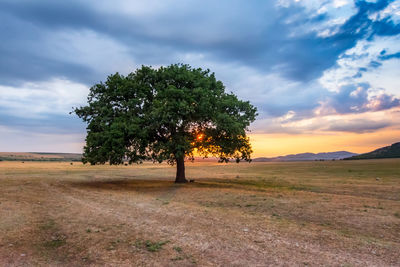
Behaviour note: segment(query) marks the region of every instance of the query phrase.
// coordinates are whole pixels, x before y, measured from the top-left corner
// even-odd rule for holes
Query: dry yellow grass
[[[175,169],[167,165],[149,164],[126,166],[87,166],[77,163],[0,162],[0,266],[61,265],[75,266],[84,265],[201,266],[226,265],[231,266],[310,265],[357,266],[366,265],[383,266],[400,265],[400,159],[387,160],[278,163],[249,163],[231,164],[201,163],[187,164],[187,176],[197,182],[183,185],[173,184]]]

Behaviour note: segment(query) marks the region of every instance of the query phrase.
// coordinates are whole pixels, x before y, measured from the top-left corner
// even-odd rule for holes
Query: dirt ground
[[[79,163],[0,162],[0,266],[85,266],[89,265],[126,266],[287,266],[400,266],[400,159],[383,160],[339,161],[282,163],[234,163],[228,164],[206,163],[187,163],[187,176],[196,182],[182,185],[173,184],[175,167],[150,163],[130,166],[85,166]]]

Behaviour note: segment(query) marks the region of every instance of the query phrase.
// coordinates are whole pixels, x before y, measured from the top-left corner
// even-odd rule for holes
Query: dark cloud
[[[16,85],[28,81],[45,81],[55,77],[65,77],[80,82],[87,82],[92,80],[95,66],[89,66],[83,63],[75,63],[69,61],[68,55],[62,55],[60,50],[60,55],[57,57],[49,55],[49,45],[44,39],[46,34],[51,34],[48,29],[35,26],[30,22],[18,19],[5,13],[0,4],[0,28],[2,33],[0,45],[0,85]]]
[[[372,31],[376,34],[380,36],[389,36],[396,35],[400,33],[400,29],[398,24],[394,23],[391,19],[391,17],[388,17],[381,20],[374,21],[371,25]],[[384,2],[388,2],[389,3],[394,1],[379,1],[382,2],[385,8],[387,4]],[[374,36],[371,34],[370,39]]]
[[[302,134],[312,134],[316,132],[341,132],[364,133],[373,132],[377,130],[393,126],[394,124],[392,121],[384,119],[380,120],[369,119],[368,117],[352,118],[348,116],[335,116],[334,118],[318,117],[314,118],[312,123],[302,123],[301,119],[299,124],[297,120],[279,121],[273,119],[269,119],[262,121],[256,121],[255,126],[255,133],[271,133]]]
[[[94,70],[87,66],[80,64],[69,63],[61,60],[50,59],[44,60],[39,56],[19,52],[17,53],[7,53],[2,56],[0,63],[0,84],[5,85],[18,85],[24,82],[45,81],[53,77],[65,77],[78,82],[87,83],[92,83],[96,81]],[[3,52],[0,48],[0,53]]]
[[[377,121],[361,119],[356,119],[352,120],[348,120],[338,121],[330,123],[329,127],[324,130],[331,131],[351,132],[360,133],[373,132],[377,130],[382,129],[391,125],[392,124],[388,121]]]
[[[292,88],[288,89],[282,88],[278,91],[279,95],[275,95],[271,94],[269,98],[252,101],[260,108],[261,112],[265,112],[267,116],[279,117],[284,115],[290,111],[296,111],[296,116],[294,119],[298,120],[307,117],[313,116],[313,110],[319,106],[319,100],[324,96],[322,96],[325,91],[320,88],[317,88],[310,85],[305,84],[303,89],[294,93]],[[270,101],[270,99],[276,99],[276,101]]]
[[[5,111],[0,108],[0,126],[8,127],[24,132],[35,134],[80,134],[85,131],[86,125],[80,120],[79,120],[72,115],[48,115],[34,118],[28,117],[14,116]]]
[[[356,74],[352,76],[353,79],[357,78],[361,78],[364,72],[367,72],[368,69],[364,67],[360,67],[359,69],[358,67],[358,70]]]
[[[0,9],[2,13],[9,14],[15,17],[39,26],[43,29],[57,29],[61,28],[88,29],[88,28],[101,30],[99,26],[104,17],[97,13],[82,1],[69,1],[67,2],[63,1],[59,2],[48,0],[34,2],[30,1],[6,1],[8,0],[0,2]]]
[[[238,62],[265,72],[278,68],[280,73],[289,79],[301,81],[308,81],[319,77],[323,71],[334,65],[339,55],[346,50],[354,46],[356,42],[362,38],[372,38],[376,35],[393,35],[399,33],[399,27],[388,18],[373,21],[368,15],[384,9],[392,1],[380,0],[375,3],[356,1],[357,13],[347,20],[334,35],[328,37],[318,36],[316,32],[298,32],[292,37],[293,30],[300,25],[313,25],[327,21],[330,17],[326,14],[315,15],[298,4],[285,8],[279,8],[272,6],[271,2],[260,1],[255,4],[245,4],[239,1],[206,1],[200,5],[193,2],[175,7],[146,18],[123,14],[117,14],[94,8],[89,2],[77,1],[47,1],[4,1],[0,3],[1,16],[0,23],[7,38],[0,51],[2,62],[1,68],[2,72],[1,82],[7,83],[7,79],[16,80],[43,79],[47,76],[65,76],[72,80],[89,83],[93,80],[97,80],[105,73],[96,73],[95,66],[85,66],[85,62],[77,63],[68,62],[68,55],[55,59],[46,55],[47,43],[40,43],[42,34],[70,29],[77,30],[91,30],[105,35],[130,47],[132,56],[141,64],[166,64],[184,60],[178,55],[186,52],[205,53],[221,61],[228,62]],[[10,51],[5,49],[27,41],[36,45]],[[12,66],[6,71],[6,65]]]
[[[396,98],[392,95],[384,94],[383,93],[376,96],[373,96],[370,101],[370,106],[369,108],[374,111],[377,111],[389,109],[400,106],[400,99]]]
[[[400,58],[400,52],[396,52],[398,53],[388,54],[384,54],[386,53],[382,54],[381,52],[381,55],[379,57],[380,60],[387,60],[395,58]]]
[[[369,65],[370,68],[377,68],[383,65],[381,64],[383,63],[378,62],[373,60],[373,61],[370,62]]]

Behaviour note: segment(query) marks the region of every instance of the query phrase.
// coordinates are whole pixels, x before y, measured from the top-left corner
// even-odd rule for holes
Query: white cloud
[[[384,88],[386,92],[400,97],[400,80],[397,78],[400,77],[399,59],[395,58],[387,60],[380,60],[381,52],[385,50],[385,54],[393,54],[400,51],[400,35],[395,36],[383,37],[376,37],[372,40],[361,40],[357,42],[356,46],[344,52],[339,58],[335,66],[325,71],[323,75],[319,80],[322,86],[332,91],[338,91],[340,87],[349,84],[354,84],[362,82],[369,83],[373,89],[380,89]]]
[[[353,1],[345,0],[322,1],[318,0],[281,0],[277,2],[277,6],[288,8],[293,5],[302,7],[306,9],[311,19],[320,15],[326,15],[329,19],[315,22],[311,21],[307,23],[301,23],[292,29],[289,37],[296,37],[308,32],[315,32],[318,37],[328,37],[333,35],[338,32],[340,26],[344,24],[348,19],[356,13],[356,9]],[[304,18],[294,15],[285,22],[288,23],[294,23],[296,20]]]
[[[384,19],[390,16],[391,18],[396,24],[400,22],[400,2],[398,1],[394,1],[388,5],[385,9],[378,12],[371,13],[369,16],[369,18],[373,20]]]
[[[333,0],[335,1],[331,1],[333,2],[333,6],[336,8],[341,8],[339,7],[345,6],[349,4],[349,1],[347,0]]]
[[[296,112],[295,112],[291,110],[289,111],[284,115],[280,117],[279,117],[276,119],[282,123],[288,122],[289,121],[295,117],[296,116]]]
[[[84,104],[89,91],[88,87],[82,84],[76,83],[63,79],[54,79],[44,82],[39,82],[35,83],[31,82],[23,84],[19,87],[3,86],[0,85],[0,106],[7,111],[7,113],[13,116],[28,118],[39,118],[49,114],[56,114],[65,115],[72,111],[72,106]]]

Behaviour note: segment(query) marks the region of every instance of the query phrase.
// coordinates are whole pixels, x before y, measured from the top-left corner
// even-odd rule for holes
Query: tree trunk
[[[186,183],[188,182],[185,177],[185,171],[184,160],[184,156],[182,156],[176,159],[177,167],[176,178],[175,183]]]

